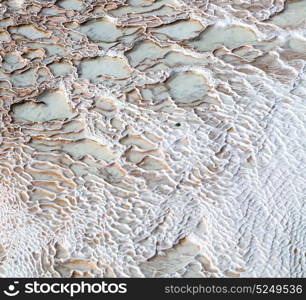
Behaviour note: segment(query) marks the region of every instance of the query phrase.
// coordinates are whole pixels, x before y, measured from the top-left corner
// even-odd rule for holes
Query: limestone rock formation
[[[306,0],[100,0],[9,0],[0,2],[0,276],[5,277],[306,277],[305,126],[306,74]]]

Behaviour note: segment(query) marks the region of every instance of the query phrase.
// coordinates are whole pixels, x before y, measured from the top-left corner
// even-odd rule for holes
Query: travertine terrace
[[[2,277],[306,277],[305,130],[306,70],[306,1],[259,0],[11,0],[0,2],[0,273]]]

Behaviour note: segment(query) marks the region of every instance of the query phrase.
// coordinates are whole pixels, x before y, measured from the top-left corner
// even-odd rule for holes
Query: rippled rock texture
[[[0,272],[3,277],[250,277],[305,277],[306,244],[305,165],[306,35],[306,1],[262,0],[101,0],[9,0],[0,3],[0,230]]]

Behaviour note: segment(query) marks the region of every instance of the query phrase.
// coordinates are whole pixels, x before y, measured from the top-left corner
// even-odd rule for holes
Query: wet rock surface
[[[266,0],[262,1],[184,0],[114,0],[110,1],[80,0],[17,0],[0,2],[0,274],[4,277],[282,277],[305,277],[306,251],[305,164],[306,36],[306,1]]]

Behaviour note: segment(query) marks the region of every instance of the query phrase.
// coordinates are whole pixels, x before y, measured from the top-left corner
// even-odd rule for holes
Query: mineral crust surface
[[[305,129],[306,71],[306,1],[260,0],[12,0],[0,2],[0,276],[8,277],[306,277]]]

